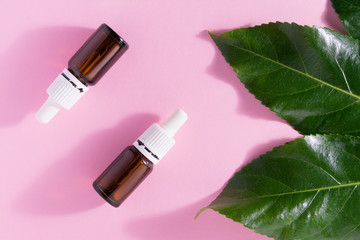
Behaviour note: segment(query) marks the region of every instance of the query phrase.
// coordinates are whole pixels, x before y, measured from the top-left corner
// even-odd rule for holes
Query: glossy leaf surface
[[[360,72],[359,41],[339,33],[324,28],[301,26],[295,24],[281,23],[277,22],[249,28],[240,29],[217,35],[209,33],[229,64],[233,67],[242,83],[265,105],[303,134],[330,133],[360,135]]]
[[[259,233],[267,235],[276,239],[299,239],[303,240],[328,239],[359,239],[360,233],[360,209],[359,205],[360,199],[360,138],[348,136],[332,135],[323,136],[317,135],[311,135],[276,148],[254,160],[234,175],[222,192],[207,208],[215,210],[238,222],[240,222]]]
[[[337,13],[342,21],[344,25],[344,29],[353,37],[359,40],[360,36],[360,1],[358,0],[331,0],[334,8]]]

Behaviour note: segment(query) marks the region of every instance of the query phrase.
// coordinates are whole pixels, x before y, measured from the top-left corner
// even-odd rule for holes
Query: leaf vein
[[[351,197],[357,187],[357,184],[350,193],[346,200],[344,202],[342,206],[337,213],[329,222],[324,228],[319,231],[315,233],[309,234],[311,235],[305,236],[308,237],[313,236],[324,231],[326,228],[330,226],[330,225],[337,217],[344,208],[348,201]]]
[[[270,179],[283,185],[294,191],[295,190],[286,184],[277,179],[264,175],[259,174],[247,173],[242,173],[242,175],[253,176],[258,176]],[[259,196],[261,195],[256,194]]]
[[[323,115],[327,115],[333,113],[338,112],[350,107],[355,104],[359,102],[360,100],[357,100],[341,108],[327,112],[321,113],[311,115],[307,115],[310,117],[314,117]]]
[[[347,151],[342,148],[337,147],[334,145],[330,145],[329,143],[325,142],[323,142],[325,146],[326,145],[330,147],[330,148],[334,148],[347,154],[351,156],[359,161],[360,161],[360,158],[353,154]]]
[[[273,50],[277,61],[279,62],[279,60],[276,49],[273,43],[269,37],[269,36],[260,31],[259,31],[255,29],[253,30],[259,33],[263,36],[265,36],[268,40],[268,41],[270,44]]]
[[[291,43],[294,47],[301,61],[304,68],[305,73],[308,75],[308,72],[304,61],[296,45],[293,41],[288,38]]]
[[[335,57],[336,56],[332,56],[334,59],[342,74],[343,78],[350,93],[352,93],[352,92],[349,85],[348,81],[344,72],[342,68],[339,63]]]
[[[260,76],[261,76],[273,73],[280,70],[284,69],[284,68],[280,66],[279,68],[273,69],[267,72],[263,72],[260,74],[253,73],[255,74],[246,73],[246,75],[259,77]],[[253,57],[255,57],[254,55]]]
[[[303,160],[304,159],[296,158],[286,157],[286,159],[288,159],[300,161],[311,165],[328,175],[331,179],[333,179],[336,183],[341,184],[341,182],[340,182],[331,174],[321,167],[311,162]],[[272,159],[276,160],[280,158],[276,158],[270,157],[267,159]]]
[[[274,230],[278,229],[283,228],[286,226],[288,226],[293,223],[301,217],[307,210],[308,209],[309,209],[315,199],[318,195],[320,191],[317,191],[306,208],[297,216],[288,223],[285,225],[281,227],[273,229]]]
[[[288,195],[304,193],[319,191],[325,190],[329,190],[333,189],[349,187],[356,186],[360,185],[360,182],[353,182],[349,183],[336,185],[332,185],[323,187],[314,188],[312,189],[296,190],[292,192],[285,192],[272,194],[264,195],[260,195],[257,197],[245,198],[240,199],[242,200],[249,200],[262,198],[275,197]]]
[[[347,233],[344,235],[342,239],[344,239],[351,233],[357,229],[360,225],[360,223],[352,229]]]
[[[358,96],[350,92],[348,92],[331,84],[324,81],[313,76],[300,71],[300,70],[294,68],[286,65],[273,59],[267,57],[255,52],[238,46],[231,43],[232,42],[227,41],[223,38],[218,38],[219,41],[223,41],[224,43],[229,45],[240,50],[257,56],[265,60],[284,67],[285,68],[296,73],[304,76],[320,83],[324,85],[334,89],[347,95],[349,95],[355,98],[360,100],[360,96]]]
[[[268,92],[261,91],[257,90],[255,91],[263,94],[265,94],[275,96],[290,96],[301,93],[307,92],[315,89],[316,88],[320,87],[322,85],[317,85],[306,89],[304,89],[300,91],[294,92],[283,94],[276,94]]]

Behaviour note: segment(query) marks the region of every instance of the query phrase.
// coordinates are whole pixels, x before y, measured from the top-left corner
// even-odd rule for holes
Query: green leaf
[[[240,29],[217,35],[209,33],[229,64],[231,65],[241,81],[251,93],[265,105],[303,134],[332,133],[360,135],[360,72],[359,41],[334,31],[324,28],[301,26],[296,24],[282,23],[277,22],[249,28]]]
[[[256,159],[234,175],[220,195],[207,207],[227,216],[235,221],[240,222],[259,233],[267,235],[276,239],[299,239],[303,240],[326,239],[359,239],[360,233],[360,180],[360,138],[351,136],[331,135],[324,136],[318,135],[312,135],[291,142],[282,146],[278,147]]]
[[[344,29],[353,37],[358,39],[359,37],[360,39],[360,1],[358,0],[331,0],[333,5],[333,7],[339,16],[339,17],[342,21],[344,25]]]

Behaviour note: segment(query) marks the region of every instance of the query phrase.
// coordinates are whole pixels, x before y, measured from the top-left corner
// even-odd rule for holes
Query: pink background
[[[237,0],[127,1],[113,0],[91,1],[87,0],[25,1],[1,1],[0,88],[0,180],[1,186],[0,211],[0,239],[121,239],[130,240],[155,239],[159,240],[196,239],[240,239],[253,240],[268,239],[213,211],[207,209],[195,222],[193,219],[198,210],[209,204],[236,170],[260,154],[299,136],[295,131],[256,100],[240,83],[207,34],[207,30],[218,32],[274,21],[296,22],[302,24],[324,26],[339,29],[341,25],[327,0]],[[176,136],[177,144],[157,166],[144,183],[116,210],[98,196],[91,186],[92,182],[119,153],[155,121],[161,122],[178,108],[184,108],[190,119]],[[107,23],[130,44],[130,48],[98,84],[94,87],[70,110],[63,110],[46,126],[35,120],[35,112],[47,98],[46,89],[66,65],[68,60],[94,30],[103,22]]]

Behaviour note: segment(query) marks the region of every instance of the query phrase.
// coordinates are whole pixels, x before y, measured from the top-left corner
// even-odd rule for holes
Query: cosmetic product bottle
[[[49,97],[39,110],[36,116],[39,121],[43,123],[49,122],[57,113],[61,108],[70,109],[84,94],[88,89],[88,85],[95,85],[100,79],[122,55],[128,48],[128,44],[106,24],[102,24],[87,40],[69,61],[68,65],[49,87],[47,90]]]
[[[153,166],[159,162],[175,143],[173,137],[180,127],[184,124],[187,119],[187,115],[184,111],[179,109],[175,112],[161,125],[154,123],[135,141],[133,145],[126,148],[119,155],[105,170],[94,182],[93,185],[98,194],[114,207],[118,207],[143,180],[149,175],[153,168]]]

